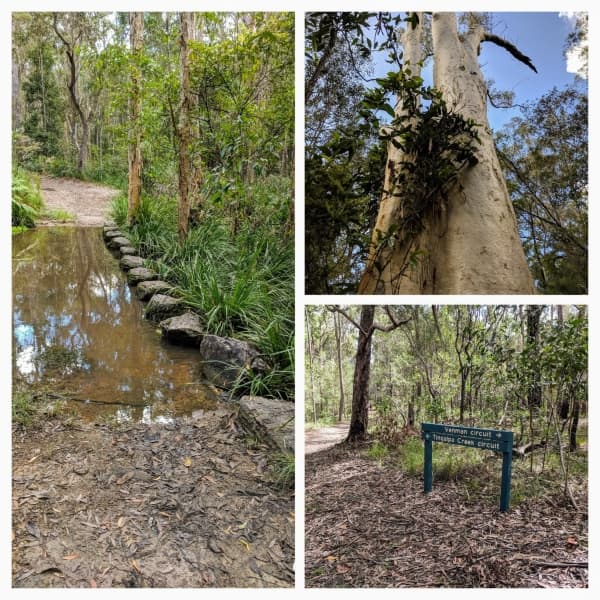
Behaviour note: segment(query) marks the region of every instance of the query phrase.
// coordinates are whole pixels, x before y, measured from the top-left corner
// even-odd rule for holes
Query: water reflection
[[[198,352],[165,344],[154,325],[143,320],[141,303],[134,298],[116,261],[104,247],[100,230],[93,228],[43,228],[16,236],[13,241],[13,374],[30,382],[45,382],[74,392],[79,400],[80,413],[92,419],[101,414],[111,414],[122,420],[160,421],[215,405],[215,397],[210,388],[202,383],[202,374]]]

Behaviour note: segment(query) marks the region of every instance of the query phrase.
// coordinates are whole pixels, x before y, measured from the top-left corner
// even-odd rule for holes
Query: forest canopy
[[[571,446],[576,447],[579,422],[587,412],[587,309],[582,306],[536,306],[415,305],[390,308],[398,327],[386,332],[375,331],[372,336],[370,371],[364,395],[368,403],[369,431],[375,436],[399,432],[403,427],[417,428],[422,421],[459,423],[513,429],[522,443],[547,439],[547,428],[557,420],[570,432]],[[307,423],[326,423],[348,420],[355,410],[350,399],[356,396],[357,377],[356,373],[358,324],[365,307],[339,307],[307,306],[306,310],[305,385],[305,418]],[[372,322],[389,328],[390,318],[383,307],[376,307]]]

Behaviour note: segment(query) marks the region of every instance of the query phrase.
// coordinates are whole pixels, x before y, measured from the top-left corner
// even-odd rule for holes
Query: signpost
[[[512,465],[513,432],[498,430],[477,428],[459,425],[452,425],[421,423],[421,434],[424,441],[424,493],[431,492],[433,479],[432,466],[432,442],[441,442],[466,446],[475,448],[492,450],[503,453],[502,474],[500,501],[500,511],[504,512],[508,510],[510,502],[510,484]]]

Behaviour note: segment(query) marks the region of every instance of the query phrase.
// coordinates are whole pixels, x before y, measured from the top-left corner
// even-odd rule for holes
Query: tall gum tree
[[[193,38],[194,18],[192,12],[181,12],[180,17],[180,34],[179,38],[180,52],[180,106],[178,135],[179,139],[179,191],[178,214],[178,230],[180,239],[184,240],[188,234],[191,203],[192,173],[191,150],[191,109],[192,103],[190,81],[190,47],[189,43]]]
[[[530,60],[508,42],[486,31],[477,19],[472,19],[467,33],[459,34],[456,13],[434,13],[432,19],[432,35],[434,58],[434,86],[441,91],[447,106],[453,111],[477,123],[480,143],[475,150],[477,164],[464,168],[441,202],[441,210],[431,211],[426,215],[421,232],[413,239],[390,244],[387,236],[385,249],[378,240],[390,230],[391,225],[402,226],[402,206],[385,191],[374,230],[371,254],[359,287],[359,294],[446,294],[469,293],[487,294],[516,293],[525,294],[534,292],[534,287],[518,232],[517,223],[495,148],[487,116],[487,89],[478,61],[480,43],[489,41],[506,49],[518,60],[535,70]],[[420,20],[416,28],[408,28],[403,37],[405,63],[409,61],[411,70],[421,61]],[[399,158],[390,144],[385,180],[390,181],[390,172],[397,168]],[[375,254],[381,267],[375,268]],[[395,111],[402,110],[400,102]]]
[[[142,185],[142,156],[141,152],[142,130],[141,115],[142,105],[141,96],[142,78],[140,62],[143,43],[143,12],[134,12],[129,15],[130,25],[131,67],[130,75],[129,114],[130,118],[128,152],[128,212],[127,219],[130,226],[134,222],[140,205]]]

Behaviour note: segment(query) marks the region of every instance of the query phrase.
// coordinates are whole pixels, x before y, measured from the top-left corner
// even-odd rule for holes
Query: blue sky
[[[497,90],[508,90],[515,93],[515,103],[522,103],[535,100],[554,87],[561,88],[575,80],[575,74],[567,72],[567,64],[564,54],[564,44],[571,27],[568,20],[557,13],[507,13],[492,13],[493,23],[493,32],[516,45],[523,54],[530,57],[538,72],[537,74],[521,63],[517,61],[505,50],[491,43],[483,43],[479,62],[487,79],[494,79]],[[512,117],[520,114],[520,109],[495,109],[489,105],[488,118],[493,129],[498,129]],[[376,76],[387,73],[392,66],[385,62],[385,57],[375,57]],[[431,63],[422,73],[427,83],[431,83]]]

